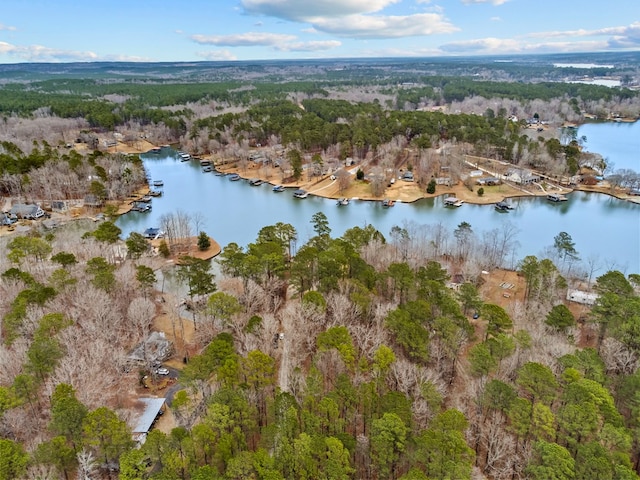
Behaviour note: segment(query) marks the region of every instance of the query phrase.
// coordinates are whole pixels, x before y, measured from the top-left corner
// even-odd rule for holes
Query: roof
[[[24,215],[35,214],[39,207],[34,204],[16,204],[12,206],[10,212],[13,214]]]
[[[158,414],[165,404],[165,398],[157,398],[145,397],[138,400],[144,404],[144,409],[139,417],[136,425],[132,431],[134,433],[145,433],[149,431]]]

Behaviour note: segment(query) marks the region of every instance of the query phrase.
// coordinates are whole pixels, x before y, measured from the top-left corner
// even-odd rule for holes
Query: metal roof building
[[[144,409],[138,418],[135,426],[132,431],[133,439],[142,445],[146,440],[146,436],[151,429],[157,417],[163,411],[165,404],[165,398],[157,398],[145,397],[138,400],[144,404]]]

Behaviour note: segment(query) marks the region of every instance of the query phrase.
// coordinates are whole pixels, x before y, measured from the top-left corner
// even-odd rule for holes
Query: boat
[[[307,198],[308,194],[307,190],[299,189],[293,193],[294,198],[302,199]]]
[[[507,211],[513,209],[514,207],[510,204],[503,200],[495,204],[495,209],[499,211]]]
[[[152,201],[152,197],[149,195],[145,195],[138,200],[140,202],[146,203],[150,203]]]
[[[283,192],[285,191],[285,187],[281,185],[277,185],[272,188],[272,191],[278,193]]]
[[[384,199],[382,202],[382,206],[386,208],[391,207],[392,207],[395,205],[395,201],[391,199]]]
[[[149,196],[153,197],[157,197],[162,196],[162,191],[158,190],[150,190],[148,193]]]
[[[202,167],[202,171],[206,173],[207,172],[211,172],[213,171],[213,167],[209,165]]]
[[[235,173],[230,175],[229,176],[229,180],[232,181],[237,181],[241,180],[241,178],[239,174]]]
[[[345,206],[349,204],[350,200],[347,198],[341,198],[337,201],[337,205],[340,206]]]
[[[254,178],[249,180],[249,184],[252,186],[258,186],[262,184],[263,182],[264,181],[258,178]]]
[[[164,184],[162,180],[155,180],[154,182],[153,180],[153,185],[157,187],[163,186]]]
[[[211,161],[207,159],[199,159],[200,165],[203,167],[207,166],[211,166]]]
[[[446,197],[444,200],[444,205],[447,206],[459,207],[465,202],[462,200],[458,199],[455,197]]]
[[[159,148],[153,148],[147,153],[155,154],[159,154],[161,153],[161,149]]]
[[[551,193],[547,194],[547,200],[554,202],[558,202],[567,201],[568,199],[567,197],[561,194],[554,193]]]

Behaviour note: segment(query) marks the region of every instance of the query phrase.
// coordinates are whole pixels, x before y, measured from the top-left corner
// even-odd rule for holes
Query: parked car
[[[163,367],[159,368],[155,371],[156,374],[164,376],[169,374],[169,370],[167,368]]]

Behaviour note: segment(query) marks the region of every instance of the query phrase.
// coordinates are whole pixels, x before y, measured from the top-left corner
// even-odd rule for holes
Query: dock
[[[444,204],[445,206],[454,207],[459,207],[465,202],[455,197],[446,197],[444,200]]]

